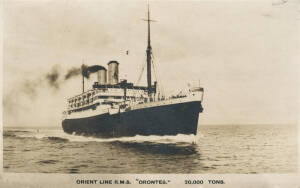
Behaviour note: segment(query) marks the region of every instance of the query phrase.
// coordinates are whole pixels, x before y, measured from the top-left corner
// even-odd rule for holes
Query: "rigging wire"
[[[140,81],[144,71],[146,64],[147,64],[145,60],[146,54],[145,55],[143,59],[143,63],[144,61],[142,69],[140,73],[137,81],[135,85],[138,85]]]
[[[159,87],[160,87],[160,80],[159,82],[157,74],[155,70],[156,70],[154,66],[154,62],[152,58],[151,62],[153,69],[156,81],[157,81],[157,86],[158,92],[157,92],[159,97],[161,90]]]
[[[162,95],[163,97],[165,93],[164,92],[164,88],[162,82],[161,78],[160,80],[160,75],[158,71],[155,70],[158,70],[157,66],[154,60],[155,58],[153,54],[154,53],[151,53],[152,59],[151,64],[152,62],[154,72],[155,74],[156,79],[158,82],[158,87],[159,91]]]

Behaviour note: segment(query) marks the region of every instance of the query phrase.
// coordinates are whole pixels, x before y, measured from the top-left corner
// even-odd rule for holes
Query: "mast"
[[[82,73],[82,93],[84,93],[84,75]]]
[[[84,93],[84,70],[85,72],[84,67],[84,58],[82,61],[81,71],[82,77],[82,93]]]
[[[146,21],[148,22],[148,43],[146,52],[147,54],[147,78],[148,94],[150,97],[151,93],[151,57],[152,51],[150,35],[150,16],[149,5],[149,1],[148,4],[148,17]]]

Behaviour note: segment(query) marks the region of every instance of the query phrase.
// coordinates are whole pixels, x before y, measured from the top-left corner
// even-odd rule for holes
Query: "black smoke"
[[[60,85],[59,79],[58,81],[60,75],[59,70],[60,69],[56,66],[54,67],[53,67],[51,71],[47,73],[45,77],[47,82],[49,86],[55,88],[55,89],[59,89]]]
[[[94,73],[100,70],[105,69],[103,66],[97,65],[90,66],[82,65],[81,70],[82,68],[82,75],[87,78],[89,78],[89,75],[92,73]]]
[[[28,109],[27,106],[24,106],[23,103],[27,104],[28,103],[33,103],[37,101],[43,94],[43,92],[50,92],[54,95],[58,93],[68,81],[69,79],[74,78],[79,76],[83,76],[88,79],[89,79],[91,73],[94,73],[101,69],[105,69],[104,67],[97,65],[90,66],[84,65],[78,67],[74,67],[69,69],[65,71],[67,69],[62,69],[59,65],[55,65],[45,72],[40,72],[32,77],[32,73],[28,73],[21,76],[25,79],[21,79],[18,83],[16,83],[15,87],[11,87],[10,89],[5,91],[3,98],[3,105],[6,114],[12,114],[16,115],[21,114]]]
[[[58,89],[59,89],[61,84],[62,84],[66,81],[74,77],[82,75],[83,76],[88,79],[89,79],[91,73],[94,73],[100,70],[105,69],[103,66],[97,65],[88,66],[84,64],[80,67],[74,67],[70,69],[65,73],[61,71],[60,67],[57,65],[56,65],[45,75],[45,79],[50,87],[57,90]],[[60,79],[61,75],[64,75],[64,79]]]
[[[66,74],[65,75],[65,80],[67,80],[73,77],[79,76],[80,74],[86,78],[89,79],[90,74],[93,73],[94,73],[100,70],[105,69],[103,66],[97,65],[88,66],[83,64],[81,67],[74,67],[68,70]]]
[[[81,68],[78,68],[74,67],[69,70],[68,71],[65,76],[64,79],[67,80],[75,76],[76,76],[80,75],[81,71]]]
[[[38,76],[34,79],[24,79],[17,88],[12,89],[5,98],[7,101],[7,103],[10,98],[14,98],[13,96],[18,97],[15,95],[21,95],[25,96],[31,100],[35,100],[38,96],[40,92],[40,90],[46,86],[54,92],[57,92],[61,87],[64,84],[70,79],[77,76],[81,76],[81,75],[88,79],[89,79],[91,73],[94,73],[98,71],[98,70],[105,69],[103,66],[98,65],[88,66],[83,64],[81,67],[75,67],[71,68],[65,72],[63,71],[59,65],[56,65],[52,67],[49,71],[45,73],[40,76]]]
[[[22,93],[24,93],[28,95],[30,99],[34,99],[37,95],[37,93],[36,89],[39,85],[39,82],[38,81],[34,81],[34,82],[30,80],[24,80],[24,81],[19,90]]]
[[[94,66],[90,66],[89,65],[88,70],[90,73],[94,73],[100,70],[106,69],[102,66],[98,65],[92,65]]]

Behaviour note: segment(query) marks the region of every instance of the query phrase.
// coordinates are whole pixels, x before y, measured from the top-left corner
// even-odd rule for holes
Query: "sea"
[[[170,173],[174,174],[191,173],[195,174],[204,173],[244,173],[297,173],[297,125],[199,125],[197,135],[190,135],[158,136],[154,135],[148,136],[143,136],[139,135],[132,137],[110,138],[98,138],[67,134],[60,128],[19,128],[3,127],[3,172],[28,173],[89,173],[112,174],[135,174]]]

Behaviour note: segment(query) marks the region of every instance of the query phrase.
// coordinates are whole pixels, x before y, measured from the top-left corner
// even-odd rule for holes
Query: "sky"
[[[300,17],[296,1],[283,2],[274,0],[250,1],[237,0],[231,1],[194,1],[150,1],[151,18],[157,21],[151,24],[151,41],[155,63],[160,82],[166,94],[175,94],[191,85],[200,84],[205,89],[203,105],[204,110],[199,117],[199,124],[297,124],[299,109],[299,50],[298,25]],[[80,93],[82,89],[80,76],[65,81],[64,77],[68,70],[79,67],[83,64],[107,66],[109,60],[117,60],[120,64],[120,78],[136,83],[145,61],[145,53],[147,42],[147,24],[141,19],[146,18],[147,5],[146,1],[125,0],[121,1],[117,0],[10,0],[3,3],[3,126],[44,126],[60,127],[62,115],[67,98]],[[93,74],[85,86],[89,89],[96,78]],[[145,84],[145,72],[141,84]],[[53,82],[53,75],[57,76]]]

